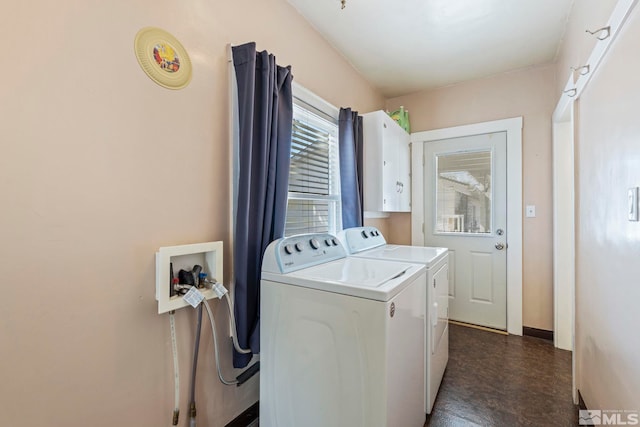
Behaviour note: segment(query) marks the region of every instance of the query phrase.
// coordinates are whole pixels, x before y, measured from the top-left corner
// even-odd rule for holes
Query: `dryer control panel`
[[[347,253],[351,254],[355,254],[366,250],[385,245],[386,241],[384,237],[376,227],[368,226],[362,227],[355,227],[343,230],[338,234],[339,238],[346,248]]]
[[[305,234],[287,237],[272,242],[267,248],[263,258],[262,271],[277,273],[287,273],[346,257],[346,253],[342,244],[337,237],[327,233],[317,233],[313,234]]]

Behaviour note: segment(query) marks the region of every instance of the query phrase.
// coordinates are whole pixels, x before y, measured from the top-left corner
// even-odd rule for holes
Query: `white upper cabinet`
[[[384,111],[375,111],[363,115],[364,161],[364,210],[376,212],[411,212],[410,198],[411,194],[410,181],[410,135],[403,129]]]

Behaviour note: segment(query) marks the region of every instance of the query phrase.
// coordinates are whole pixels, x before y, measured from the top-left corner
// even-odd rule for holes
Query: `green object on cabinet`
[[[392,119],[396,121],[407,133],[410,133],[409,113],[402,105],[399,109],[392,112],[388,113]]]

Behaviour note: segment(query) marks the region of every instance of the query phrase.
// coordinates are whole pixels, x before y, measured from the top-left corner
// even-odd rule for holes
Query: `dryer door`
[[[433,275],[431,290],[432,294],[432,305],[431,309],[432,327],[431,354],[437,353],[439,345],[448,345],[449,342],[442,344],[443,337],[448,325],[448,314],[449,310],[448,306],[449,298],[448,273],[448,265],[444,263]]]

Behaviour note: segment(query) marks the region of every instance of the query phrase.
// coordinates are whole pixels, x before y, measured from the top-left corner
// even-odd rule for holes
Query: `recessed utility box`
[[[189,305],[180,295],[170,296],[170,291],[172,279],[170,273],[170,265],[173,264],[173,271],[176,278],[180,269],[191,271],[195,264],[202,266],[202,272],[207,273],[208,278],[223,283],[223,242],[219,241],[176,246],[160,247],[156,255],[156,298],[158,302],[158,314],[178,309]],[[207,299],[216,298],[215,294],[211,289],[201,288],[200,290]]]

